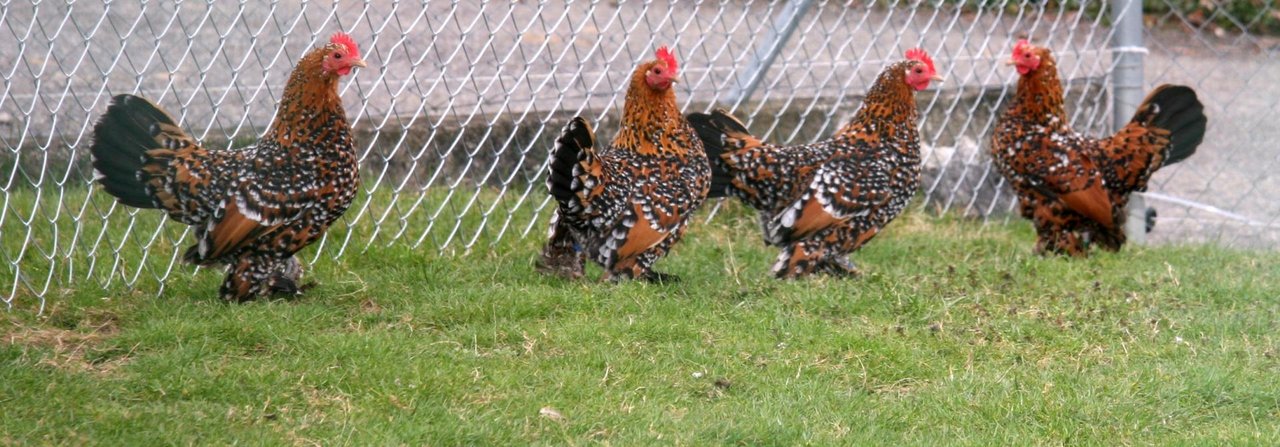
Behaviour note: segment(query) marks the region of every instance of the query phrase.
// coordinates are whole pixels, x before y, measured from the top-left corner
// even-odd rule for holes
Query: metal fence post
[[[802,18],[815,0],[798,0],[787,3],[781,14],[775,17],[767,35],[763,40],[764,44],[756,46],[753,52],[752,57],[745,70],[739,73],[737,87],[728,97],[735,107],[750,98],[782,49],[789,40]]]
[[[1111,46],[1115,67],[1111,75],[1113,104],[1113,127],[1118,130],[1126,125],[1143,98],[1144,57],[1146,50],[1143,40],[1142,4],[1141,0],[1110,0],[1114,25]],[[1145,219],[1146,207],[1144,198],[1141,193],[1130,194],[1127,211],[1128,216],[1124,229],[1129,242],[1141,244],[1146,243]]]

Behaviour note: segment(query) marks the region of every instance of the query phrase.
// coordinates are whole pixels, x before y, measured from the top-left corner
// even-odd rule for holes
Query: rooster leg
[[[1062,232],[1062,241],[1060,245],[1060,250],[1072,257],[1087,257],[1087,249],[1084,237],[1074,232],[1068,231]]]
[[[1033,250],[1036,255],[1043,256],[1050,256],[1062,253],[1060,240],[1061,236],[1060,232],[1052,229],[1043,229],[1037,228],[1037,241]]]
[[[775,263],[772,270],[776,277],[780,279],[796,279],[813,273],[824,261],[826,251],[823,247],[821,241],[809,240],[803,240],[784,246]]]
[[[664,273],[653,270],[653,265],[666,254],[675,242],[681,239],[687,226],[681,226],[675,230],[676,231],[657,245],[642,253],[639,256],[638,264],[644,267],[644,273],[639,278],[652,283],[673,283],[681,281],[680,277],[674,274]]]
[[[269,280],[274,271],[281,270],[273,256],[255,254],[242,256],[233,263],[228,266],[228,273],[220,289],[220,298],[229,301],[242,302],[254,299],[264,294],[268,291]]]
[[[293,256],[283,262],[277,261],[273,263],[274,266],[267,280],[269,292],[273,295],[299,295],[306,290],[314,287],[314,283],[301,284],[301,280],[303,275],[303,267],[297,256]]]
[[[624,258],[618,261],[611,267],[606,267],[606,270],[602,276],[602,280],[613,282],[615,283],[630,279],[646,279],[653,273],[642,266],[639,260],[639,256],[634,257]]]
[[[583,275],[585,255],[581,250],[579,239],[574,231],[561,221],[558,209],[551,219],[550,237],[544,248],[536,266],[537,271],[558,276],[569,279],[579,278]]]
[[[653,271],[653,265],[666,254],[673,245],[682,238],[687,226],[680,226],[656,245],[640,253],[630,260],[620,261],[613,270],[623,276],[647,281],[653,283],[672,283],[680,281],[680,277],[676,275]]]
[[[295,257],[283,259],[271,254],[252,254],[243,256],[228,266],[228,273],[220,289],[220,298],[229,301],[243,302],[267,295],[297,295],[310,288],[313,284],[299,284],[303,275],[303,267],[300,261]]]
[[[1061,230],[1046,229],[1038,232],[1037,242],[1034,249],[1035,254],[1045,257],[1064,254],[1064,250],[1067,245],[1063,242],[1065,237]]]
[[[622,260],[615,264],[614,268],[606,271],[602,279],[614,282],[619,282],[626,279],[638,279],[653,283],[671,283],[678,282],[682,279],[678,275],[657,272],[646,266],[656,260],[661,255],[652,255],[652,260],[645,260],[650,256],[646,253],[643,253],[636,257]]]
[[[1100,225],[1094,225],[1089,234],[1091,243],[1095,243],[1103,249],[1112,252],[1118,251],[1122,247],[1126,240],[1126,236],[1122,230],[1123,226],[1119,226],[1114,230],[1103,227]]]
[[[640,278],[646,281],[657,284],[681,282],[681,277],[677,275],[649,270],[645,275]]]
[[[1069,218],[1063,216],[1070,211],[1048,206],[1041,206],[1034,209],[1033,214],[1033,221],[1037,234],[1037,241],[1034,251],[1037,255],[1044,256],[1067,254],[1077,257],[1082,250],[1082,241],[1070,230],[1071,226]]]
[[[823,260],[820,265],[823,272],[834,276],[841,277],[855,278],[861,275],[861,271],[857,267],[847,256],[832,256]]]
[[[1054,229],[1045,232],[1040,235],[1035,248],[1035,253],[1042,256],[1059,255],[1065,255],[1073,257],[1087,257],[1087,244],[1083,236],[1071,231],[1063,229]]]
[[[834,276],[852,278],[860,276],[861,272],[853,262],[848,258],[849,254],[859,249],[878,234],[879,229],[875,227],[864,229],[852,226],[839,226],[828,232],[823,238],[826,255],[820,262],[819,268],[824,272]]]

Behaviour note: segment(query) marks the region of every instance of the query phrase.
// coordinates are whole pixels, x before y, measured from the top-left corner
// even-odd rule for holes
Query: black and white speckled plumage
[[[219,292],[224,299],[241,301],[271,293],[298,293],[303,268],[293,254],[322,236],[330,224],[343,214],[354,198],[360,182],[354,141],[337,90],[339,76],[362,64],[352,42],[335,37],[333,42],[304,56],[288,80],[277,115],[269,131],[255,145],[237,150],[206,150],[179,128],[176,122],[149,100],[131,95],[117,95],[94,129],[94,141],[91,148],[96,177],[106,190],[128,206],[162,209],[173,219],[193,227],[197,242],[185,252],[184,261],[204,265],[228,265],[228,275]],[[334,55],[340,53],[349,59],[334,61]]]
[[[918,188],[921,165],[917,127],[919,119],[912,87],[906,81],[907,73],[922,63],[910,59],[888,66],[877,79],[851,122],[826,141],[787,148],[765,143],[751,136],[743,124],[722,110],[709,114],[691,114],[689,119],[705,143],[717,177],[710,197],[735,196],[758,211],[765,243],[783,249],[772,269],[778,277],[791,278],[822,272],[851,276],[858,271],[846,257],[865,243],[903,211]]]
[[[550,239],[544,249],[540,264],[542,270],[569,277],[580,277],[583,272],[583,259],[589,259],[604,267],[606,279],[635,278],[650,280],[670,280],[674,277],[653,272],[652,267],[685,234],[689,218],[705,200],[710,180],[710,170],[701,144],[678,109],[670,82],[658,82],[657,88],[645,79],[655,68],[672,70],[667,76],[674,76],[674,60],[669,64],[662,59],[660,50],[659,60],[643,64],[633,73],[625,101],[621,128],[611,144],[597,148],[592,130],[583,118],[575,118],[566,126],[552,152],[548,186],[559,206],[552,218]]]
[[[1153,90],[1139,107],[1130,123],[1111,137],[1098,139],[1086,137],[1072,130],[1067,121],[1062,87],[1054,59],[1047,49],[1036,47],[1023,41],[1015,47],[1013,61],[1021,73],[1016,94],[996,125],[991,148],[994,164],[1018,194],[1021,214],[1034,222],[1038,236],[1035,252],[1043,254],[1058,253],[1083,256],[1090,242],[1109,250],[1118,250],[1126,240],[1123,230],[1129,193],[1144,190],[1152,174],[1161,167],[1191,156],[1203,137],[1207,120],[1193,90],[1182,86],[1163,85]]]

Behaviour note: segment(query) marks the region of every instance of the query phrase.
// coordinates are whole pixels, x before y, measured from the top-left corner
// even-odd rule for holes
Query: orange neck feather
[[[686,149],[678,144],[667,144],[663,141],[654,141],[654,136],[660,136],[660,140],[670,139],[679,132],[679,124],[683,119],[676,101],[674,87],[656,91],[645,82],[645,74],[650,64],[644,64],[633,73],[624,103],[624,111],[620,129],[612,143],[614,147],[627,148],[640,153],[650,155],[661,153],[682,153]]]
[[[1066,118],[1063,89],[1055,62],[1049,55],[1043,55],[1040,66],[1033,71],[1020,77],[1015,96],[1010,106],[1009,113],[1015,114],[1035,123],[1047,124],[1055,120],[1059,123],[1065,125]]]
[[[874,127],[876,132],[891,132],[893,127],[885,125],[903,125],[908,124],[913,127],[917,124],[919,115],[915,102],[915,93],[906,82],[906,71],[912,62],[904,61],[891,65],[883,70],[867,93],[862,104],[851,121],[838,133],[865,132]]]
[[[300,60],[287,81],[276,116],[265,138],[272,138],[281,143],[288,143],[307,136],[297,133],[307,126],[327,126],[332,116],[337,114],[338,122],[344,125],[346,117],[338,91],[338,75],[334,73],[326,73],[322,68],[322,62],[326,51],[324,47],[310,51]]]

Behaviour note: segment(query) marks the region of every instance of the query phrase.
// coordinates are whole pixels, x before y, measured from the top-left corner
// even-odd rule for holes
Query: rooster
[[[91,152],[96,181],[121,203],[133,207],[162,209],[171,218],[192,227],[197,243],[184,252],[183,261],[200,265],[227,265],[227,275],[219,290],[221,298],[238,302],[269,294],[300,294],[302,265],[293,254],[322,236],[331,223],[343,214],[353,200],[360,182],[353,138],[338,91],[338,80],[356,67],[366,67],[355,42],[347,34],[337,33],[322,47],[307,52],[287,81],[274,122],[256,145],[237,150],[208,150],[183,131],[174,119],[149,100],[133,95],[116,95],[94,128]]]
[[[709,114],[693,113],[688,118],[705,145],[714,172],[710,197],[735,196],[758,211],[765,243],[782,249],[771,271],[779,278],[799,278],[819,271],[838,276],[857,276],[860,270],[847,258],[902,212],[918,188],[921,165],[917,124],[919,120],[914,93],[928,87],[931,81],[941,81],[930,57],[921,48],[906,51],[906,60],[892,64],[879,75],[851,122],[826,141],[791,147],[768,144],[752,136],[742,123],[721,109]]]
[[[1021,40],[1015,45],[1010,63],[1015,66],[1020,76],[1014,98],[996,125],[991,148],[995,165],[1012,186],[1019,198],[1021,215],[1033,221],[1038,237],[1034,252],[1041,254],[1053,253],[1084,257],[1088,245],[1093,242],[1110,251],[1118,250],[1126,240],[1123,231],[1128,194],[1145,190],[1151,175],[1160,168],[1183,160],[1192,155],[1203,138],[1207,122],[1202,105],[1191,88],[1177,85],[1162,85],[1153,90],[1138,107],[1129,124],[1108,138],[1092,139],[1074,132],[1069,126],[1064,107],[1064,96],[1055,61],[1049,50]]]
[[[656,59],[639,65],[630,77],[620,129],[608,147],[596,147],[594,133],[585,119],[576,117],[564,127],[551,153],[547,185],[558,206],[551,220],[550,237],[542,252],[538,267],[542,271],[571,278],[582,277],[584,258],[603,265],[606,280],[637,279],[658,282],[678,280],[677,276],[655,272],[652,267],[685,233],[689,218],[705,200],[710,182],[710,170],[702,145],[678,108],[673,87],[678,75],[678,64],[672,52],[664,47],[657,49]]]

